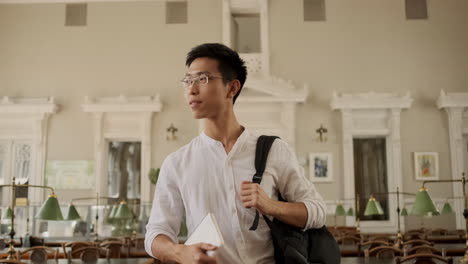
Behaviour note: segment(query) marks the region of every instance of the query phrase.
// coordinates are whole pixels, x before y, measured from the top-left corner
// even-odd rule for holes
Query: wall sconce
[[[316,133],[317,133],[320,135],[317,137],[317,141],[322,142],[323,142],[327,141],[327,137],[326,137],[325,133],[327,133],[327,129],[323,127],[322,123],[318,129],[316,129]]]
[[[167,133],[166,140],[171,141],[177,140],[177,136],[174,134],[179,130],[171,123],[170,127],[169,127],[166,129]]]

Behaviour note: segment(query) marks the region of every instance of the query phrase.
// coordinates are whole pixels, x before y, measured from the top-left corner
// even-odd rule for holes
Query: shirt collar
[[[221,145],[222,147],[222,143],[206,135],[205,131],[201,131],[203,132],[200,134],[201,139],[202,137],[203,142],[207,143],[210,145]],[[243,131],[236,141],[235,145],[237,145],[241,144],[246,141],[250,133],[247,128],[243,127],[244,129]]]

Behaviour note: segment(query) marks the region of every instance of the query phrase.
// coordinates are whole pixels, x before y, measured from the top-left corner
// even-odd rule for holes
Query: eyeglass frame
[[[192,86],[196,83],[198,84],[196,85],[205,85],[209,83],[209,80],[214,79],[220,79],[230,81],[232,80],[223,77],[213,76],[211,76],[205,73],[203,73],[197,76],[191,77],[190,78],[186,76],[181,80],[179,81],[181,82],[183,87],[186,88],[188,88]],[[200,82],[202,78],[206,78],[206,83],[200,83]],[[189,80],[190,82],[190,83],[188,82]]]

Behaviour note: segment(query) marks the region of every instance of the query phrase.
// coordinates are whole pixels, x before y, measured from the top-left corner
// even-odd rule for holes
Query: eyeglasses
[[[182,86],[185,88],[187,88],[191,86],[195,83],[197,83],[197,85],[204,85],[208,84],[209,80],[214,79],[225,79],[222,77],[214,77],[203,74],[198,76],[192,77],[186,77],[181,80]]]

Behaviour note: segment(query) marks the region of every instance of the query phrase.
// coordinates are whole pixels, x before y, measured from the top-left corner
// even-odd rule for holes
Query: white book
[[[222,246],[224,242],[218,225],[215,217],[212,213],[208,213],[202,221],[195,230],[186,241],[184,245],[190,245],[200,243],[207,243],[218,247],[218,251],[221,246]],[[216,251],[208,251],[207,254],[213,256]]]

